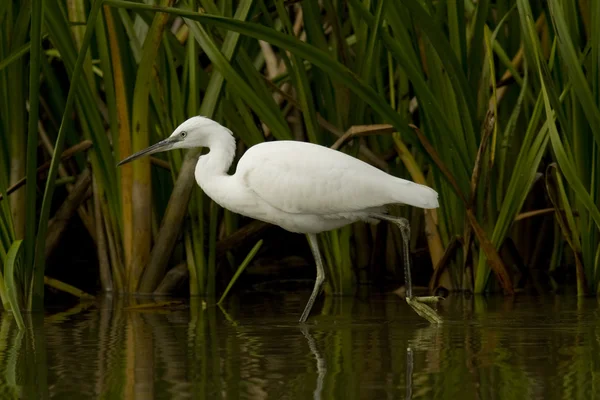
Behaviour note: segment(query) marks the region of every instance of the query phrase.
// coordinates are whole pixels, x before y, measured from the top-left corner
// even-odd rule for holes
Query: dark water
[[[446,322],[438,327],[431,326],[419,317],[397,296],[370,297],[366,300],[330,298],[304,328],[296,322],[307,294],[233,297],[224,308],[206,306],[199,300],[178,309],[128,309],[125,302],[106,298],[62,312],[29,316],[29,330],[23,334],[18,332],[11,316],[5,313],[0,319],[0,398],[39,398],[90,399],[94,398],[179,399],[311,399],[591,399],[600,397],[600,321],[598,300],[567,297],[466,298],[452,295],[439,310]]]

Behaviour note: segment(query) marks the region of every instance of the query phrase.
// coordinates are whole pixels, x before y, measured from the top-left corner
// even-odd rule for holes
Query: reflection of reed
[[[170,398],[174,398],[183,393],[189,393],[191,389],[191,385],[187,380],[186,372],[187,362],[187,356],[186,347],[179,344],[186,343],[186,338],[180,330],[174,329],[174,326],[182,326],[187,325],[189,314],[186,312],[178,312],[174,313],[147,313],[143,315],[143,319],[152,335],[155,346],[155,357],[158,365],[164,366],[165,370],[161,377],[168,385],[168,389]]]
[[[45,318],[40,314],[28,316],[26,334],[19,333],[10,314],[3,313],[0,319],[0,398],[192,398],[196,399],[245,398],[259,399],[332,398],[354,399],[407,398],[515,399],[524,398],[592,398],[600,382],[596,367],[600,362],[600,322],[595,301],[569,299],[558,296],[529,299],[523,296],[516,299],[450,297],[443,305],[445,323],[438,327],[431,327],[401,301],[392,301],[393,297],[352,300],[330,296],[332,300],[327,309],[335,315],[322,314],[301,330],[293,316],[281,317],[297,308],[298,298],[285,309],[271,301],[269,313],[261,314],[262,302],[232,308],[227,318],[213,306],[204,307],[199,299],[190,304],[190,309],[140,308],[125,307],[125,301],[107,297],[98,299],[98,308],[75,308]]]
[[[113,311],[107,307],[111,305],[112,296],[101,296],[102,307],[105,311],[100,313],[98,325],[98,344],[97,359],[99,360],[98,365],[98,371],[95,384],[96,388],[96,393],[105,393],[108,391],[106,377],[110,374],[111,368],[111,347],[111,324],[113,313]]]
[[[127,301],[122,297],[106,295],[98,299],[99,316],[97,320],[98,326],[98,359],[99,367],[96,381],[97,395],[102,395],[106,398],[124,398],[125,394],[124,390],[126,382],[126,374],[123,373],[123,364],[125,352],[125,341],[126,321],[123,310]]]
[[[194,397],[200,399],[208,399],[215,398],[221,393],[220,380],[219,374],[222,370],[220,363],[219,351],[220,347],[217,340],[216,329],[216,307],[205,307],[203,300],[196,297],[192,297],[190,303],[190,320],[187,330],[187,347],[190,352],[191,359],[190,376],[192,381]]]
[[[134,310],[128,310],[126,313],[126,376],[125,399],[150,399],[154,398],[154,373],[155,369],[154,358],[154,342],[152,333],[146,325],[141,312]]]
[[[7,312],[3,312],[0,316],[0,366],[3,366],[0,370],[0,376],[4,377],[0,381],[0,394],[6,398],[23,398],[22,389],[17,381],[19,356],[22,347],[24,334],[21,330],[17,329],[15,321],[12,315]]]
[[[44,328],[44,315],[41,313],[29,313],[24,316],[26,327],[29,327],[25,335],[25,350],[21,355],[25,360],[25,381],[23,386],[25,395],[24,397],[28,399],[46,399],[50,397],[50,393],[48,383],[48,375],[47,350],[46,334]]]

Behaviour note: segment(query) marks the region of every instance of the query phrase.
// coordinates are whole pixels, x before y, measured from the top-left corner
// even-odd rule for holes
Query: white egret
[[[236,146],[232,132],[218,123],[208,118],[197,116],[189,119],[177,127],[170,137],[124,159],[119,165],[129,162],[142,156],[173,149],[203,147],[209,148],[209,154],[200,156],[195,171],[195,179],[204,192],[221,206],[239,214],[277,225],[289,231],[306,234],[316,263],[317,273],[313,291],[299,321],[305,322],[326,278],[318,245],[316,234],[338,228],[359,220],[373,222],[380,220],[390,221],[399,227],[403,236],[406,301],[421,315],[432,322],[440,322],[441,318],[426,303],[437,302],[437,297],[413,297],[408,246],[410,231],[407,219],[386,215],[386,205],[403,204],[429,209],[438,208],[438,194],[432,188],[392,176],[358,159],[341,152],[317,144],[295,141],[277,141],[260,143],[248,149],[240,160],[234,175],[229,175],[228,170],[233,162]]]

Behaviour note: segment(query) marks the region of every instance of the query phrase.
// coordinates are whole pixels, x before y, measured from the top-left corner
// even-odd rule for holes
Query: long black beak
[[[117,167],[127,163],[144,156],[163,151],[169,150],[178,140],[172,138],[168,138],[161,141],[147,148],[127,157],[117,164]]]

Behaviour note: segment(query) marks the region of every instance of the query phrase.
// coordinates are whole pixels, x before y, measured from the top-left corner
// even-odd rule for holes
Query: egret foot
[[[407,297],[406,300],[408,305],[412,307],[415,312],[433,324],[442,324],[442,319],[440,315],[432,308],[428,305],[437,303],[441,299],[437,296],[427,296],[425,297]]]
[[[435,310],[434,310],[427,304],[436,304],[441,298],[437,296],[413,297],[412,292],[412,285],[410,259],[409,245],[410,233],[410,226],[408,220],[404,218],[391,216],[384,214],[372,214],[372,217],[382,220],[390,221],[396,225],[401,231],[403,241],[404,263],[404,267],[406,286],[406,301],[418,314],[432,323],[438,324],[442,322],[442,319]]]
[[[417,297],[414,297],[411,299],[416,300],[422,303],[431,304],[437,304],[439,301],[444,299],[443,297],[439,296],[421,296]]]

